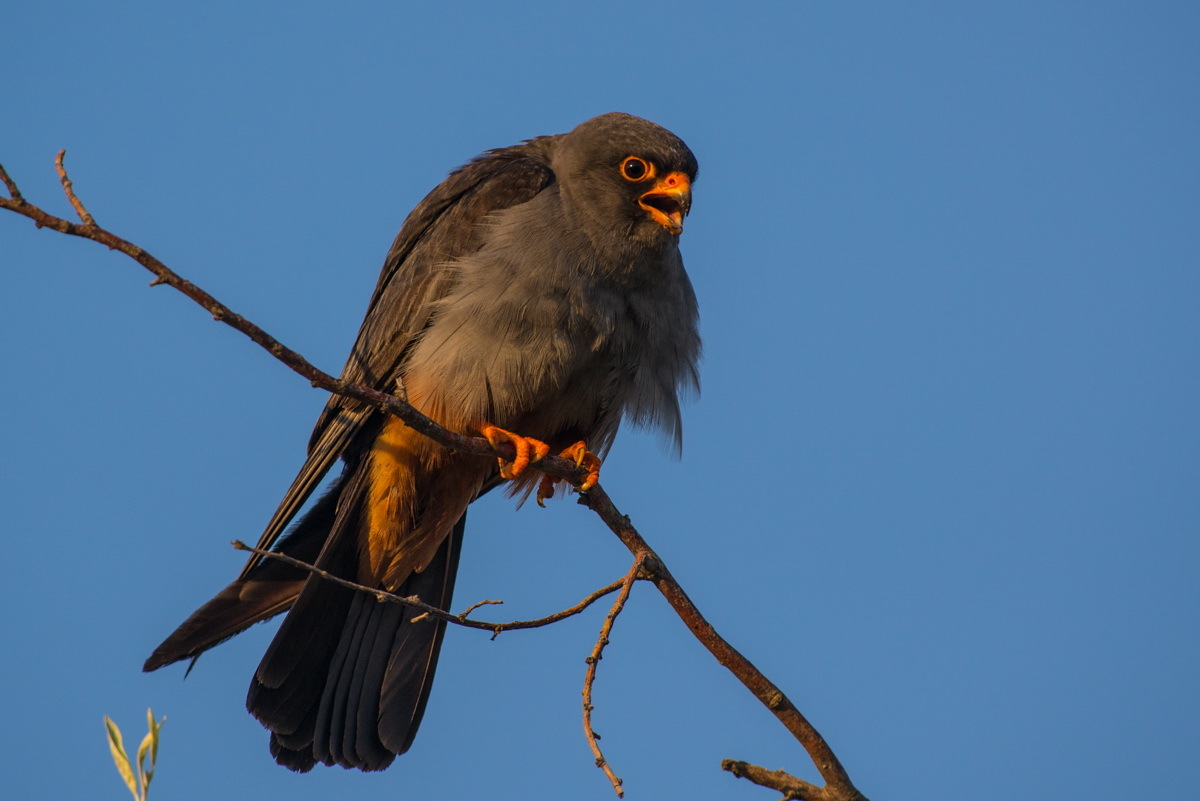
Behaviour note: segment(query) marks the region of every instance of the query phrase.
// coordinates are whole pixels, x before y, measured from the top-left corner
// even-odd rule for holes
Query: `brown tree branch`
[[[0,197],[0,206],[32,219],[37,226],[92,240],[128,255],[155,275],[153,284],[168,283],[207,310],[213,317],[243,333],[315,386],[372,406],[397,417],[416,430],[444,446],[467,453],[498,456],[511,460],[516,453],[508,442],[493,448],[486,440],[449,431],[423,415],[401,399],[373,389],[333,378],[189,281],[183,279],[142,248],[98,226],[77,197],[62,165],[63,151],[56,161],[63,187],[83,224],[73,223],[50,214],[25,200],[14,182],[0,164],[0,176],[11,197]],[[580,502],[594,511],[618,536],[694,636],[768,708],[805,748],[825,782],[824,787],[808,786],[799,797],[813,801],[865,801],[824,739],[784,694],[751,663],[716,632],[692,602],[664,564],[598,484],[581,495]],[[563,458],[548,456],[535,464],[539,470],[579,485],[586,477],[586,470]],[[478,622],[454,619],[460,626]],[[630,585],[622,582],[625,596]],[[744,769],[740,775],[751,777]]]
[[[732,773],[735,777],[744,778],[755,784],[776,790],[784,794],[783,799],[800,799],[800,801],[821,801],[828,797],[824,789],[796,777],[782,770],[774,771],[741,761],[727,759],[722,761],[722,769]]]

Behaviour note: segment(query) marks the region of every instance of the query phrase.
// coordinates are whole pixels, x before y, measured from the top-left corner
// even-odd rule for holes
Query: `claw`
[[[503,479],[512,480],[520,476],[531,463],[538,461],[548,454],[549,446],[537,439],[521,436],[492,425],[485,425],[480,428],[480,432],[494,448],[504,442],[512,443],[517,454],[511,463],[498,457],[500,475]]]
[[[586,491],[595,486],[599,478],[599,471],[602,463],[600,459],[594,454],[587,450],[585,442],[581,441],[565,449],[558,455],[562,458],[571,459],[577,467],[586,467],[588,471],[584,481],[577,487],[581,491]],[[559,479],[547,474],[541,480],[536,496],[537,505],[544,507],[544,500],[552,496],[556,485]]]
[[[560,457],[573,459],[577,467],[585,467],[588,471],[585,481],[577,487],[582,491],[586,491],[598,484],[600,468],[602,463],[598,456],[587,450],[585,441],[580,441],[561,452]]]
[[[544,474],[539,484],[535,499],[539,507],[545,508],[544,500],[553,496],[555,487],[559,479],[548,474]]]

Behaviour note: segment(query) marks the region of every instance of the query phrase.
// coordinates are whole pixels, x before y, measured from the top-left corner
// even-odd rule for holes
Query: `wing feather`
[[[451,291],[455,273],[445,265],[480,249],[483,235],[480,224],[492,213],[529,201],[555,180],[549,165],[549,149],[556,137],[543,137],[518,146],[489,151],[451,174],[410,213],[389,251],[355,343],[340,377],[385,392],[394,391],[410,346],[428,324],[436,301]],[[329,399],[311,435],[307,458],[257,542],[260,549],[270,548],[325,476],[334,463],[351,448],[377,411],[336,394]],[[238,578],[247,577],[260,559],[256,555],[249,560]]]

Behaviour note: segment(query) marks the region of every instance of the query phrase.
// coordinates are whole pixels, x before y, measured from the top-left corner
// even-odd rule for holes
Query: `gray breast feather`
[[[594,451],[607,448],[623,415],[634,424],[659,428],[678,446],[681,436],[678,394],[698,387],[696,363],[699,357],[696,301],[673,241],[663,252],[633,254],[620,271],[602,270],[588,243],[565,228],[556,212],[556,193],[548,190],[531,202],[502,212],[484,224],[491,228],[480,251],[444,266],[454,274],[452,290],[437,302],[431,321],[408,359],[407,370],[425,375],[434,389],[431,406],[459,411],[469,421],[486,421],[505,427],[523,422],[539,430],[519,430],[522,435],[550,439],[565,429],[587,432]],[[531,249],[527,242],[544,243]]]

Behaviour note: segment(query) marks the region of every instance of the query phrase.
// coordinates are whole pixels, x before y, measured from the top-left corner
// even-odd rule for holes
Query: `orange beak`
[[[638,203],[649,215],[655,221],[674,235],[679,235],[683,228],[683,218],[689,213],[691,201],[691,191],[690,180],[686,174],[680,171],[673,171],[657,179],[650,190],[639,197]]]

